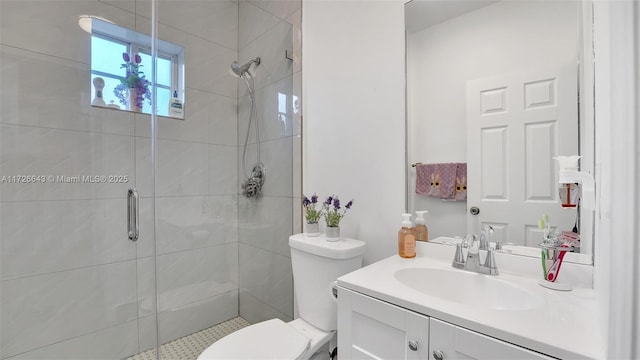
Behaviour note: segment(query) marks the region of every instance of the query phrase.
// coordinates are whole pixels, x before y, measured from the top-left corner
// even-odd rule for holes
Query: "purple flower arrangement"
[[[303,206],[305,213],[305,217],[306,221],[310,224],[314,224],[318,223],[320,218],[322,214],[322,209],[319,210],[315,208],[318,201],[318,196],[314,193],[310,200],[307,196],[303,196]]]
[[[308,224],[313,224],[318,223],[321,217],[324,217],[328,227],[338,227],[340,222],[347,212],[353,206],[353,200],[349,201],[342,209],[339,198],[334,195],[329,196],[324,202],[319,210],[315,208],[318,203],[318,196],[315,194],[309,198],[307,196],[303,196],[302,202],[305,214],[305,218]]]
[[[141,65],[142,58],[137,54],[134,56],[133,61],[128,53],[123,53],[122,57],[125,63],[121,64],[121,69],[125,69],[126,75],[120,78],[120,82],[114,89],[114,94],[120,101],[120,103],[126,106],[129,102],[129,97],[130,89],[135,89],[136,91],[135,107],[138,109],[142,108],[144,100],[151,101],[151,96],[150,89],[151,82],[147,80],[144,74],[140,69],[143,65]],[[129,104],[132,109],[134,104]]]
[[[346,215],[347,210],[351,208],[353,204],[353,200],[351,200],[346,204],[341,213],[341,204],[339,198],[333,195],[327,198],[323,204],[323,210],[326,223],[327,227],[338,227],[342,218]]]

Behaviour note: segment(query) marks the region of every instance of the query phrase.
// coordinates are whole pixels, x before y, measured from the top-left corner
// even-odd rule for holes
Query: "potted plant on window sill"
[[[119,99],[121,104],[127,106],[127,109],[132,111],[141,112],[144,100],[147,100],[150,104],[151,98],[150,87],[151,83],[146,78],[144,74],[140,69],[143,65],[141,65],[142,58],[137,53],[132,60],[128,53],[123,53],[122,55],[124,62],[120,67],[125,70],[125,76],[120,78],[120,83],[114,88],[114,95]]]

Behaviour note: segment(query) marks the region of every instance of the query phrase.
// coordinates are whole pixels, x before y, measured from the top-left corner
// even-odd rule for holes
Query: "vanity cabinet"
[[[428,359],[429,318],[424,316],[390,304],[352,291],[338,286],[338,358],[343,359]]]
[[[414,312],[347,289],[339,286],[338,295],[338,356],[343,359],[429,359],[440,360],[463,359],[553,359],[546,356],[494,338],[483,335],[440,320],[419,314]]]

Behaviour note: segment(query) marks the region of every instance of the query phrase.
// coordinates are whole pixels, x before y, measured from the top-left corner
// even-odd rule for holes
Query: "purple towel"
[[[467,199],[467,163],[457,163],[456,179],[456,183],[455,200],[459,201]]]
[[[431,182],[431,178],[433,174],[435,166],[432,164],[416,164],[416,188],[415,190],[418,195],[428,196],[431,189],[430,182]]]
[[[443,199],[454,199],[455,195],[456,185],[456,176],[458,164],[456,163],[442,163],[436,165],[436,175],[439,175],[440,181],[440,190],[439,197]]]
[[[424,196],[428,196],[451,200],[466,200],[467,195],[466,191],[467,173],[467,168],[466,163],[440,163],[436,164],[416,164],[416,194]]]

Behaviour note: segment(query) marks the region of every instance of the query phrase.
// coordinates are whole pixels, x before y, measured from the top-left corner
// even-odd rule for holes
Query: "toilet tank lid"
[[[348,259],[360,256],[364,253],[366,243],[362,241],[348,238],[342,238],[337,241],[327,241],[325,236],[309,237],[302,234],[296,234],[289,237],[289,246],[298,250],[320,256],[332,259]]]

